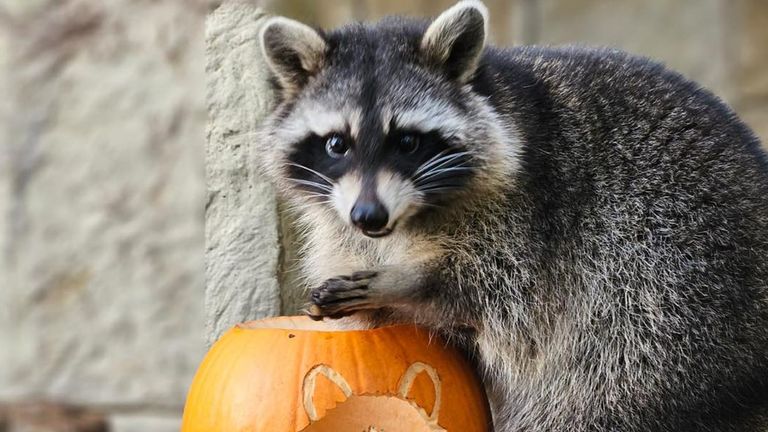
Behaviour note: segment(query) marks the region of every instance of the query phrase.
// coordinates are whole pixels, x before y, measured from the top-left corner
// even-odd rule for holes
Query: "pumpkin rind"
[[[367,330],[339,331],[324,331],[271,328],[248,328],[247,324],[232,328],[214,344],[199,367],[189,391],[183,415],[182,432],[236,432],[243,431],[298,432],[310,425],[303,393],[304,378],[313,367],[325,365],[342,376],[355,396],[397,396],[404,373],[416,362],[432,367],[439,377],[441,400],[437,422],[446,431],[483,432],[490,430],[490,414],[484,391],[473,369],[457,350],[446,347],[441,340],[414,326],[403,325]],[[330,379],[317,378],[311,400],[319,418],[348,398]],[[431,380],[419,378],[410,384],[407,398],[417,407],[430,413],[435,404],[435,389]],[[283,322],[287,325],[304,322],[305,317],[271,319],[270,324]]]

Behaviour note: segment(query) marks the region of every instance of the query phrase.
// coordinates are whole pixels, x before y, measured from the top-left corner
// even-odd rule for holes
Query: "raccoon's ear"
[[[309,78],[320,70],[325,60],[327,45],[325,39],[315,30],[308,26],[293,20],[281,17],[269,18],[261,32],[261,45],[267,63],[277,78],[284,91],[293,92],[304,86]]]
[[[420,51],[429,64],[435,65],[447,73],[450,79],[454,79],[463,83],[468,81],[474,73],[485,45],[487,30],[488,11],[484,4],[477,0],[463,0],[447,10],[437,17],[428,28],[421,40]]]

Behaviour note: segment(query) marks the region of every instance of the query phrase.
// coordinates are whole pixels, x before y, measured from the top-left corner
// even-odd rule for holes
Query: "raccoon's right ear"
[[[261,45],[267,63],[275,75],[284,91],[295,92],[305,85],[309,78],[320,70],[325,60],[327,47],[327,43],[320,33],[306,25],[290,19],[281,17],[269,18],[261,32]]]
[[[478,0],[463,0],[447,10],[437,17],[428,28],[421,40],[420,47],[421,53],[429,64],[439,67],[451,78],[465,84],[472,77],[477,68],[479,60],[485,46],[487,30],[488,12],[484,4]]]

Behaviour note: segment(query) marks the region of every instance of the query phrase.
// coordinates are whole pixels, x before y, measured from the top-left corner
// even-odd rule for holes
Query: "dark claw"
[[[321,321],[324,317],[321,313],[320,309],[317,306],[313,305],[308,305],[303,311],[307,316],[309,318],[313,320],[314,321]]]
[[[321,301],[322,293],[323,292],[319,289],[313,289],[310,295],[311,300],[313,303],[317,303]],[[322,287],[323,286],[319,287],[322,288]]]

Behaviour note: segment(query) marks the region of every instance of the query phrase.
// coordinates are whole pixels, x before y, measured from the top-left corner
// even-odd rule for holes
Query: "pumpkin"
[[[241,431],[290,432],[439,432],[483,432],[491,430],[490,411],[483,388],[472,367],[461,354],[424,329],[409,325],[390,326],[366,330],[336,330],[321,322],[314,322],[305,317],[281,317],[237,325],[222,336],[212,347],[200,365],[189,391],[183,415],[182,432],[237,432]]]

